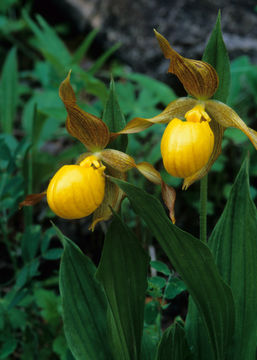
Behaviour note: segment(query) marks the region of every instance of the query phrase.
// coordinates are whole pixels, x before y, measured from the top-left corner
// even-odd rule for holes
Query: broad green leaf
[[[164,332],[160,341],[156,358],[156,360],[166,360],[170,359],[175,360],[185,360],[191,358],[191,354],[186,340],[185,333],[183,326],[179,322],[175,322]]]
[[[61,261],[60,274],[60,290],[63,307],[63,313],[64,329],[68,345],[76,360],[83,360],[87,359],[94,360],[101,360],[112,359],[109,348],[109,344],[106,340],[108,337],[106,321],[107,302],[102,288],[95,278],[95,274],[96,268],[89,258],[83,254],[77,246],[72,241],[67,238],[56,227],[59,236],[64,246],[64,249]]]
[[[157,276],[153,276],[155,277],[152,277],[148,279],[149,285],[149,287],[157,287],[159,289],[163,289],[161,288],[165,287],[166,283],[166,279],[162,277]]]
[[[139,188],[128,183],[115,179],[112,180],[118,184],[127,195],[136,213],[141,216],[162,247],[172,264],[179,273],[182,279],[185,283],[196,304],[208,332],[212,350],[217,359],[222,359],[230,343],[233,336],[234,328],[234,304],[231,290],[223,281],[214,262],[214,259],[207,245],[177,227],[171,223],[159,201],[155,198]]]
[[[213,353],[211,350],[211,345],[208,339],[208,335],[198,310],[191,296],[189,296],[189,303],[185,326],[188,342],[193,352],[195,360],[202,359],[206,358],[205,357],[208,353],[208,360],[214,360],[215,358]]]
[[[250,197],[248,166],[248,156],[243,163],[232,189],[226,206],[210,237],[209,245],[215,257],[216,263],[223,278],[231,287],[235,301],[236,313],[235,340],[230,358],[234,360],[254,360],[255,356],[257,340],[257,308],[256,304],[257,294],[257,263],[256,259],[257,249],[257,213],[255,205]]]
[[[126,123],[124,116],[120,108],[115,90],[115,86],[112,78],[110,85],[110,90],[109,95],[107,99],[104,111],[102,120],[106,123],[108,127],[111,132],[117,132],[121,130],[125,127]],[[126,151],[128,140],[127,135],[122,135],[118,137],[118,138],[111,142],[110,147],[117,150],[122,151]]]
[[[164,297],[164,298],[168,299],[172,299],[174,298],[182,292],[186,290],[186,287],[183,281],[177,278],[171,278],[165,290]]]
[[[203,61],[204,61],[212,65],[216,70],[218,74],[219,80],[219,86],[216,92],[213,97],[215,99],[221,101],[225,103],[228,97],[230,85],[230,63],[226,47],[223,40],[221,28],[221,17],[219,12],[216,23],[203,55]]]
[[[116,214],[110,226],[106,235],[102,256],[97,272],[97,279],[102,283],[109,303],[108,322],[109,331],[111,336],[113,355],[114,359],[133,360],[140,359],[144,312],[145,294],[147,286],[147,271],[149,263],[148,257],[140,245],[138,240],[127,226],[122,221]]]
[[[11,134],[12,132],[14,119],[15,119],[17,103],[18,101],[18,68],[16,50],[14,47],[9,52],[4,63],[2,70],[0,84],[0,123],[2,131]]]
[[[152,267],[158,271],[158,272],[163,273],[163,274],[168,276],[171,275],[171,271],[170,270],[166,264],[160,261],[151,261],[150,263],[151,267]]]

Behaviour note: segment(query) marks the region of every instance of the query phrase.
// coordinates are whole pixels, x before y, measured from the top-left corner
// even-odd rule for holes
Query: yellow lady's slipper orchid
[[[185,178],[193,174],[204,166],[208,161],[213,149],[214,141],[214,135],[209,125],[210,118],[206,113],[206,117],[202,115],[202,105],[198,105],[192,110],[188,111],[185,115],[186,121],[183,121],[177,118],[173,119],[168,125],[164,132],[161,142],[161,152],[164,166],[167,172],[173,176]]]
[[[105,183],[105,178],[103,174],[105,167],[99,162],[95,156],[88,156],[78,165],[65,165],[59,169],[51,180],[47,189],[47,202],[54,213],[63,218],[68,219],[78,219],[92,214],[99,206],[102,202],[104,197]]]
[[[147,119],[143,118],[133,118],[119,134],[126,134],[139,132],[157,123],[169,123],[164,133],[161,143],[161,151],[165,167],[170,174],[184,178],[183,189],[187,189],[190,185],[207,174],[213,164],[221,152],[221,145],[224,132],[226,128],[231,127],[237,128],[246,134],[257,150],[257,132],[247,126],[239,116],[230,107],[219,101],[211,99],[217,89],[219,81],[217,73],[213,67],[205,62],[185,58],[180,55],[171,47],[169,43],[162,35],[155,31],[155,34],[165,57],[170,60],[170,66],[168,71],[178,76],[185,89],[191,97],[180,98],[172,102],[158,115],[152,118]],[[180,120],[186,118],[186,123]]]
[[[164,183],[159,173],[152,165],[145,162],[136,164],[132,157],[120,151],[105,148],[111,140],[111,134],[106,124],[99,118],[82,110],[76,103],[76,97],[70,83],[70,72],[67,77],[61,84],[59,90],[59,94],[66,108],[68,115],[66,123],[66,128],[70,134],[79,140],[89,151],[89,153],[83,154],[79,157],[77,164],[73,165],[65,165],[58,170],[51,180],[46,192],[38,194],[29,194],[21,204],[20,202],[20,207],[37,204],[46,194],[49,206],[56,215],[66,219],[77,219],[88,216],[93,213],[92,223],[89,229],[94,230],[95,225],[100,221],[109,219],[112,214],[111,208],[117,211],[124,196],[123,191],[109,179],[108,175],[114,177],[125,180],[125,173],[130,169],[135,168],[149,180],[154,183],[162,186],[163,199],[169,210],[172,221],[175,222],[174,212],[175,194],[175,190]]]

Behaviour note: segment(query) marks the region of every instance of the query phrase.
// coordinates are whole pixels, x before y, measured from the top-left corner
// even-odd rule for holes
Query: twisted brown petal
[[[108,165],[108,169],[113,171],[117,171],[117,174],[120,176],[130,169],[135,168],[146,178],[153,183],[162,186],[162,193],[163,199],[165,203],[169,210],[170,216],[172,221],[175,222],[174,210],[175,198],[176,194],[173,188],[164,183],[159,172],[149,163],[143,162],[136,164],[132,157],[124,153],[117,150],[105,149],[98,153],[97,155],[102,161]],[[100,206],[100,210],[96,209],[98,216],[106,207],[105,202]],[[108,200],[109,201],[113,195],[111,190],[107,190],[110,192]],[[106,211],[109,215],[109,209],[103,211]],[[109,185],[111,189],[111,185]]]
[[[175,223],[175,211],[174,209],[176,197],[176,192],[174,188],[170,186],[169,186],[164,182],[162,180],[162,197],[164,202],[166,206],[169,210],[169,216],[173,223],[174,225]]]
[[[182,189],[186,191],[188,187],[196,181],[200,179],[206,175],[209,171],[211,167],[221,153],[221,148],[222,140],[224,132],[224,128],[218,123],[213,120],[209,123],[214,134],[214,145],[212,153],[207,164],[204,166],[194,174],[184,179]],[[209,115],[211,115],[210,112]]]
[[[46,190],[45,192],[32,194],[27,195],[23,201],[19,203],[19,209],[20,209],[24,206],[32,206],[36,204],[42,200],[45,196],[46,194]]]
[[[179,79],[188,93],[198,99],[207,99],[212,97],[216,91],[218,87],[218,76],[215,69],[209,64],[205,62],[185,58],[176,52],[170,45],[166,38],[159,33],[155,30],[155,34],[165,58],[170,59],[170,65],[168,71],[176,75]]]
[[[180,98],[173,101],[158,115],[152,118],[145,119],[137,117],[133,119],[127,124],[125,128],[117,134],[123,134],[135,133],[140,132],[153,125],[154,124],[163,123],[167,123],[175,117],[179,117],[183,118],[186,112],[193,108],[198,101],[195,99],[184,97],[185,98]],[[116,134],[111,134],[115,136]]]
[[[68,76],[61,84],[59,90],[59,94],[65,106],[68,113],[66,124],[67,131],[85,145],[88,149],[92,151],[96,151],[104,148],[108,143],[110,138],[110,134],[108,128],[104,122],[97,117],[82,110],[76,103],[76,99],[75,94],[70,84],[70,71]]]
[[[161,185],[162,195],[163,200],[165,204],[169,211],[169,216],[173,223],[175,223],[175,213],[174,209],[176,196],[176,193],[174,188],[168,185],[163,181],[159,172],[150,164],[146,162],[141,162],[136,165],[137,169],[150,181],[155,184],[160,185]]]
[[[106,221],[112,216],[112,212],[111,208],[117,212],[119,210],[121,203],[125,196],[124,192],[115,184],[109,180],[107,175],[105,185],[105,194],[104,199],[100,206],[96,209],[93,215],[92,222],[89,229],[93,231],[97,223],[101,221]],[[112,168],[107,167],[106,173],[112,176],[122,180],[126,180],[126,175],[124,172],[120,172]]]
[[[136,167],[140,173],[150,181],[155,184],[160,185],[162,184],[162,179],[160,173],[149,163],[145,162],[141,162],[136,165]]]
[[[257,150],[257,132],[247,126],[244,122],[237,114],[237,113],[228,106],[223,103],[216,100],[209,100],[205,102],[206,110],[212,119],[219,123],[224,128],[230,127],[234,127],[240,130],[247,136]]]

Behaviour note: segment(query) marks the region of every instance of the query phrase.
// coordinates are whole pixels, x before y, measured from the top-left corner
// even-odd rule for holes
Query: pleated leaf
[[[208,360],[215,360],[214,354],[211,350],[211,344],[208,338],[208,334],[206,333],[206,329],[197,307],[196,306],[191,296],[190,295],[189,300],[188,312],[186,319],[186,323],[185,327],[188,341],[190,347],[194,355],[195,360],[201,359],[205,359],[207,353],[208,355]],[[225,355],[222,359],[226,359]]]
[[[14,119],[15,119],[17,103],[18,101],[18,69],[16,49],[12,48],[7,55],[6,59],[3,66],[0,83],[0,123],[2,131],[8,133],[12,133]]]
[[[248,158],[246,158],[235,181],[226,206],[223,213],[214,229],[210,238],[209,245],[214,255],[217,265],[224,280],[231,286],[235,301],[236,309],[236,322],[234,342],[232,353],[230,358],[234,360],[254,360],[255,356],[257,340],[257,308],[256,304],[257,294],[257,263],[256,259],[257,253],[257,213],[256,208],[251,198],[249,189],[248,172]]]
[[[226,103],[228,97],[230,85],[230,63],[226,47],[223,40],[221,28],[221,17],[219,12],[217,19],[216,24],[213,30],[210,38],[206,47],[203,57],[203,61],[204,61],[210,64],[214,67],[218,74],[219,80],[219,84],[218,88],[213,97],[215,99]]]
[[[123,190],[127,195],[136,213],[141,216],[162,247],[172,264],[179,273],[185,283],[197,306],[208,333],[211,346],[211,350],[217,359],[222,359],[230,343],[233,336],[234,328],[234,303],[231,290],[224,282],[221,277],[215,264],[214,259],[208,247],[190,234],[183,231],[171,223],[159,201],[155,198],[139,188],[128,183],[113,179]]]
[[[106,103],[103,115],[103,120],[106,124],[111,132],[116,133],[123,129],[127,125],[123,114],[120,108],[115,90],[114,80],[112,78],[110,85],[110,89],[108,97]],[[110,148],[122,151],[126,151],[128,140],[127,135],[121,135],[110,143]]]
[[[76,360],[100,360],[113,359],[109,347],[106,321],[107,305],[107,301],[105,295],[101,286],[95,278],[96,268],[89,258],[83,254],[77,246],[57,229],[57,232],[64,246],[64,249],[61,261],[60,274],[60,290],[63,308],[63,313],[64,329],[68,345]]]
[[[103,286],[109,303],[108,322],[108,327],[112,345],[113,357],[118,360],[135,360],[140,359],[142,334],[143,330],[144,308],[146,288],[147,288],[147,270],[149,263],[148,257],[142,248],[138,240],[130,230],[121,220],[118,215],[114,215],[114,219],[110,226],[106,235],[103,252],[96,276]]]
[[[185,333],[183,326],[178,322],[173,323],[163,334],[158,347],[158,351],[157,355],[156,360],[182,360],[191,359],[191,354],[186,340]]]
[[[148,333],[146,328],[143,333],[142,343],[141,348],[141,360],[154,360],[157,349],[157,345],[156,340],[153,340],[153,339]]]

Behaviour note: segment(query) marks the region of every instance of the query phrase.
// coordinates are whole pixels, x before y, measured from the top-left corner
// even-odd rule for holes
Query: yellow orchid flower
[[[59,169],[50,181],[47,190],[39,194],[29,194],[19,206],[27,206],[36,204],[46,195],[49,206],[56,215],[65,219],[78,219],[93,214],[93,219],[90,229],[94,230],[95,225],[100,221],[109,219],[112,214],[112,208],[117,211],[124,196],[123,191],[115,184],[110,180],[109,176],[125,180],[127,171],[133,168],[137,169],[149,180],[154,183],[162,186],[162,193],[164,201],[170,212],[170,216],[173,222],[175,222],[174,212],[175,190],[164,183],[159,173],[151,164],[144,162],[136,164],[132,157],[120,151],[112,149],[106,148],[107,144],[112,140],[110,132],[106,124],[99,118],[82,110],[77,104],[75,94],[70,83],[70,72],[67,77],[61,84],[59,90],[59,94],[66,108],[68,115],[66,122],[66,128],[69,133],[80,141],[86,147],[89,152],[81,155],[78,159],[77,163],[73,165],[64,165]]]
[[[224,132],[226,128],[231,127],[237,128],[246,134],[257,150],[257,132],[247,126],[237,113],[224,103],[210,98],[214,95],[218,87],[218,76],[214,68],[209,64],[203,61],[199,61],[185,58],[176,52],[162,35],[155,31],[155,33],[161,49],[165,57],[170,60],[170,65],[168,71],[176,75],[179,79],[188,93],[191,97],[180,98],[172,102],[158,115],[152,118],[146,119],[137,117],[131,120],[119,134],[139,132],[157,123],[169,123],[163,135],[161,143],[161,151],[165,168],[171,175],[184,178],[183,189],[187,189],[190,185],[207,174],[213,164],[221,152],[221,145]],[[186,121],[182,121],[185,117]]]

